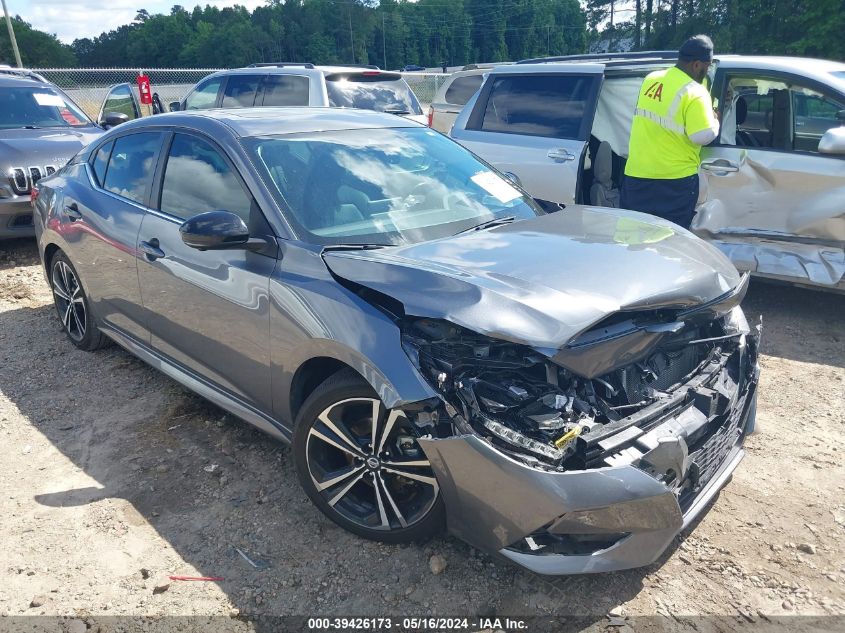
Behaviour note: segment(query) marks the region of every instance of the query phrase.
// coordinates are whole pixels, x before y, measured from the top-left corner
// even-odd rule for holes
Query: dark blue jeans
[[[620,204],[622,208],[648,213],[668,220],[688,229],[695,213],[695,208],[699,193],[699,178],[697,174],[679,179],[647,179],[625,176],[622,183]]]

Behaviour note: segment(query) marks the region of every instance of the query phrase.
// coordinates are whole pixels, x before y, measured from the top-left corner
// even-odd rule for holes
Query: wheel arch
[[[276,385],[276,411],[292,430],[302,405],[311,393],[324,381],[339,371],[348,368],[360,375],[370,386],[387,408],[394,408],[410,402],[417,402],[437,395],[411,364],[400,348],[392,354],[387,354],[386,346],[382,346],[371,358],[360,351],[337,341],[328,339],[312,339],[303,346],[286,354],[285,368],[290,370],[281,372],[281,379]]]

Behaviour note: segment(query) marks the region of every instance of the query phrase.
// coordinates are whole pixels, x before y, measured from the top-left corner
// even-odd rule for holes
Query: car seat
[[[618,208],[620,204],[620,194],[619,189],[615,187],[612,179],[613,163],[613,157],[610,144],[606,141],[602,141],[599,145],[592,163],[593,171],[593,183],[590,189],[590,201],[592,205]]]

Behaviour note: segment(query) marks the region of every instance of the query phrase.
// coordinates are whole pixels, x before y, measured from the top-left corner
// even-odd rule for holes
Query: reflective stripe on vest
[[[672,119],[667,117],[663,117],[653,112],[640,108],[636,108],[635,115],[645,118],[655,123],[668,130],[685,136],[685,129],[683,125],[677,123]]]

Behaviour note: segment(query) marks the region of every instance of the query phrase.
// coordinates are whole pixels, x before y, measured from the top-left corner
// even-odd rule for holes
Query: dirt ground
[[[39,613],[88,619],[118,615],[220,615],[237,628],[252,614],[387,615],[578,615],[602,624],[610,610],[623,616],[723,614],[756,621],[792,614],[845,617],[845,297],[760,282],[753,283],[744,305],[750,321],[763,314],[764,336],[757,433],[747,441],[748,455],[729,484],[694,530],[680,537],[657,563],[640,570],[580,577],[541,578],[491,558],[446,535],[417,545],[388,546],[357,539],[325,519],[299,489],[288,449],[194,395],[114,345],[92,354],[76,350],[61,332],[32,241],[0,242],[0,518],[0,617]],[[173,574],[222,577],[216,582],[167,582],[161,578]],[[446,570],[434,575],[429,560],[436,554],[445,558]]]

